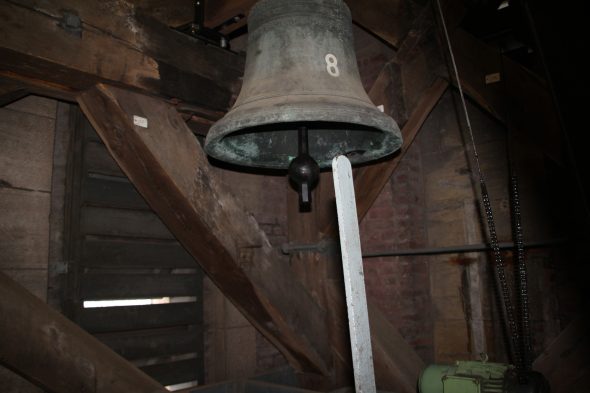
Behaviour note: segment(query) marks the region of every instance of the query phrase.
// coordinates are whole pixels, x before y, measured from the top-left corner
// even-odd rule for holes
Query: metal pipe
[[[363,255],[363,258],[390,257],[395,256],[411,256],[434,255],[461,253],[491,251],[492,249],[489,244],[480,244],[464,245],[441,247],[410,249],[404,249],[388,251],[369,253]],[[567,241],[564,239],[554,239],[550,240],[524,243],[524,249],[548,248],[562,245]],[[515,246],[513,242],[507,242],[498,244],[501,250],[507,250],[514,249]]]

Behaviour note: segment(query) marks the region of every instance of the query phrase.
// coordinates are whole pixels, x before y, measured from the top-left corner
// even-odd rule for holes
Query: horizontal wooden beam
[[[70,0],[61,0],[49,2],[37,0],[24,0],[17,3],[0,0],[0,38],[0,76],[17,79],[60,94],[88,89],[99,81],[162,97],[173,98],[214,109],[226,110],[236,85],[243,71],[244,61],[242,57],[227,51],[211,46],[168,28],[125,0],[121,1],[82,2]]]
[[[119,165],[160,218],[223,292],[264,336],[269,339],[287,358],[295,369],[327,376],[330,354],[325,312],[317,306],[312,297],[292,275],[288,265],[283,264],[254,219],[221,183],[215,171],[211,169],[206,156],[196,139],[174,108],[157,99],[111,87],[100,85],[80,95],[79,100],[82,109]],[[133,121],[134,115],[145,119],[146,127],[136,126]]]
[[[397,48],[406,36],[416,16],[421,12],[423,7],[413,1],[403,0],[344,0],[351,11],[352,17],[355,22],[393,46]],[[257,0],[219,0],[207,3],[206,16],[206,26],[215,26],[236,15],[241,14],[247,15]]]
[[[0,273],[0,356],[0,363],[48,391],[59,393],[89,392],[98,393],[127,393],[131,392],[154,393],[166,393],[166,389],[85,331],[59,313],[2,273]]]
[[[15,81],[3,79],[0,79],[0,107],[7,105],[13,102],[25,97],[31,93],[24,84]]]

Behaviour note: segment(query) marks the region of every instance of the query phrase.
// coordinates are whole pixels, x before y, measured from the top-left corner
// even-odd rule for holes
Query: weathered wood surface
[[[87,206],[82,208],[81,217],[81,231],[86,234],[93,235],[104,235],[122,237],[159,239],[173,239],[173,236],[156,214],[151,211],[138,210],[118,209]]]
[[[352,17],[354,21],[393,46],[398,48],[405,37],[414,19],[422,10],[423,6],[418,2],[412,1],[390,0],[344,0],[352,12]],[[258,0],[241,0],[237,1],[229,0],[217,1],[207,4],[206,13],[206,25],[214,26],[238,14],[248,14],[251,8]]]
[[[283,352],[296,369],[327,375],[326,360],[329,356],[324,314],[306,291],[291,275],[288,266],[276,262],[276,254],[255,222],[220,184],[208,167],[207,158],[195,138],[175,111],[158,100],[102,85],[79,96],[80,105],[123,170],[153,208],[185,247],[229,298],[265,336]],[[133,126],[132,115],[148,118],[148,128]]]
[[[196,326],[175,327],[174,328],[132,331],[113,333],[99,334],[95,336],[110,348],[120,355],[129,360],[145,359],[159,357],[167,357],[182,354],[188,354],[195,353],[202,345],[203,336],[201,328]],[[174,340],[169,339],[174,336]]]
[[[456,29],[450,37],[457,63],[459,74],[465,93],[493,116],[513,129],[516,137],[525,139],[536,146],[553,159],[559,162],[563,160],[560,144],[561,136],[559,119],[546,81],[541,78],[501,53],[496,49],[487,45],[462,29]],[[495,83],[486,84],[486,75],[499,73],[501,80]],[[456,85],[455,76],[449,77]]]
[[[20,99],[25,97],[30,94],[29,90],[27,88],[24,84],[14,81],[0,78],[0,107],[2,107]]]
[[[448,83],[442,79],[438,79],[424,94],[402,129],[403,144],[399,152],[391,159],[375,164],[363,167],[359,169],[355,177],[355,192],[357,196],[357,208],[359,220],[362,220],[403,158],[406,152],[410,147],[425,121],[448,87]]]
[[[588,389],[587,383],[590,378],[590,362],[588,355],[590,348],[590,327],[586,318],[580,317],[570,323],[546,349],[535,360],[533,364],[533,369],[540,372],[546,377],[550,384],[552,393],[562,393],[571,392],[580,393]]]
[[[90,273],[84,275],[84,279],[80,282],[80,295],[82,299],[89,300],[144,298],[156,298],[168,296],[195,296],[200,294],[202,278],[201,274],[110,274]]]
[[[0,318],[0,350],[2,363],[26,378],[49,391],[62,393],[85,392],[105,393],[128,392],[164,393],[168,391],[76,325],[38,299],[17,283],[0,272],[0,314],[10,318]]]
[[[51,180],[53,152],[54,119],[40,116],[33,114],[10,109],[2,108],[0,112],[0,183],[2,187],[10,187],[49,192],[51,188]]]
[[[86,236],[82,242],[80,263],[85,267],[96,268],[195,268],[194,260],[181,245],[174,241],[139,239],[120,239],[108,237]]]
[[[101,333],[170,327],[186,326],[199,322],[194,316],[200,314],[199,310],[200,304],[192,302],[178,303],[145,306],[117,307],[101,308],[89,308],[82,310],[79,319],[79,323],[83,328],[92,333]]]
[[[233,85],[243,73],[243,59],[235,54],[212,47],[173,30],[144,14],[129,1],[117,1],[83,2],[68,0],[51,1],[26,0],[16,3],[5,1],[0,2],[0,75],[23,82],[34,87],[56,92],[62,95],[73,95],[78,91],[86,89],[98,82],[107,82],[152,94],[176,98],[215,109],[226,109],[232,94]],[[79,17],[80,27],[68,27],[65,21],[66,13]]]
[[[198,380],[203,377],[199,373],[200,364],[201,360],[197,358],[194,359],[191,359],[146,366],[139,368],[145,373],[150,376],[163,385],[175,384],[180,380],[187,382]]]

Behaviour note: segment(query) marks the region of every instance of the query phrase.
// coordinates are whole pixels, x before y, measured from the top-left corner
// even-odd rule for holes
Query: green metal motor
[[[527,374],[527,383],[519,383],[514,366],[505,364],[482,361],[458,361],[453,365],[429,365],[422,373],[419,380],[419,393],[542,393],[550,391],[548,385],[541,374],[532,371]]]

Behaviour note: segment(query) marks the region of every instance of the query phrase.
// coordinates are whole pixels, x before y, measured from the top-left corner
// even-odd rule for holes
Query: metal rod
[[[304,154],[308,154],[308,129],[306,126],[302,126],[298,128],[299,149],[299,155]]]
[[[380,252],[368,253],[363,255],[363,258],[390,257],[393,256],[410,256],[433,255],[476,252],[493,251],[490,245],[481,243],[481,244],[464,245],[441,247],[424,248],[414,249],[404,249]],[[529,242],[524,244],[524,249],[548,248],[565,244],[566,240],[562,239],[553,239],[553,240],[534,242]],[[504,243],[499,243],[499,248],[502,250],[512,250],[516,246],[511,242],[506,242]]]
[[[354,377],[356,393],[376,393],[369,322],[364,279],[362,257],[352,171],[350,161],[344,156],[339,156],[333,159],[332,165],[334,177],[334,184],[341,249],[347,308],[348,314]]]

